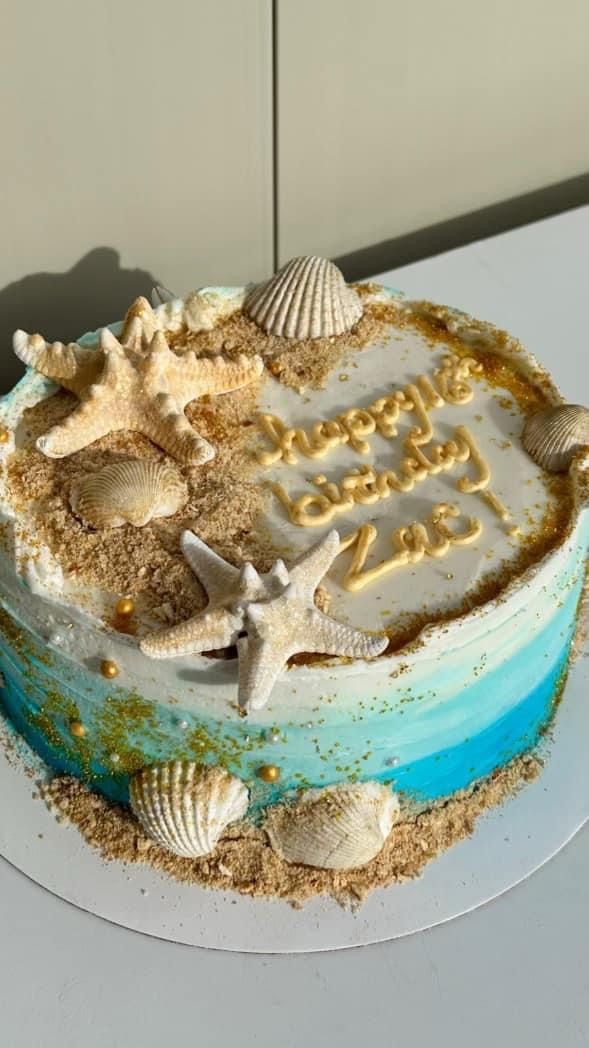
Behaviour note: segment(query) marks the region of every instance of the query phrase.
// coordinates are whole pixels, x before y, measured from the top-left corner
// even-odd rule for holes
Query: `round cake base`
[[[0,830],[0,855],[38,884],[81,909],[135,931],[184,944],[231,951],[285,953],[341,949],[374,943],[413,933],[455,918],[493,899],[527,877],[558,852],[589,818],[589,777],[585,766],[589,731],[589,656],[588,652],[573,664],[549,744],[549,757],[539,778],[497,809],[491,810],[479,820],[474,835],[446,852],[428,866],[420,879],[374,892],[354,914],[328,899],[315,899],[298,910],[281,901],[254,899],[177,884],[146,866],[106,863],[88,846],[75,828],[59,824],[40,799],[35,799],[35,759],[28,751],[25,759],[9,747],[0,747],[0,792],[4,800]],[[23,771],[24,763],[34,770],[27,775]]]

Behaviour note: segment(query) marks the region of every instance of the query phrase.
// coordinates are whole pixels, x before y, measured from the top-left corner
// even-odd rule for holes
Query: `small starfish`
[[[250,562],[239,569],[227,563],[191,532],[183,533],[181,542],[184,555],[206,591],[209,601],[206,609],[185,622],[145,638],[140,643],[141,650],[150,657],[163,658],[199,653],[236,644],[239,662],[238,705],[248,711],[262,708],[268,700],[275,682],[291,656],[304,652],[371,659],[381,653],[388,644],[387,636],[367,634],[337,621],[319,611],[313,600],[317,587],[340,550],[339,534],[334,530],[309,550],[288,570],[282,560],[277,560],[269,573],[260,575]]]
[[[253,381],[263,370],[262,358],[241,356],[234,362],[220,356],[199,358],[192,350],[179,357],[170,350],[163,331],[157,329],[157,319],[146,299],[138,299],[128,311],[120,341],[106,328],[102,329],[98,349],[89,349],[76,344],[48,343],[40,336],[16,331],[13,340],[15,353],[24,362],[77,395],[82,402],[66,419],[37,440],[37,447],[47,456],[57,458],[71,455],[109,433],[119,430],[139,431],[180,462],[198,466],[214,457],[214,448],[192,428],[183,411],[188,403],[207,394],[214,395],[237,389]]]

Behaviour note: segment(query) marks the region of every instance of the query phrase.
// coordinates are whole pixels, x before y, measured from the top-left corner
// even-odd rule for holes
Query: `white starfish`
[[[190,531],[182,535],[182,549],[190,565],[207,592],[209,603],[206,609],[187,621],[164,631],[147,636],[140,643],[141,650],[150,657],[163,658],[192,654],[237,644],[239,664],[238,705],[248,711],[259,709],[268,701],[275,681],[291,656],[303,652],[371,659],[381,653],[388,643],[386,636],[365,633],[337,621],[319,611],[313,599],[318,585],[339,552],[340,542],[337,531],[333,531],[308,551],[288,570],[282,560],[277,560],[269,573],[260,575],[250,562],[238,569],[223,560]]]
[[[220,356],[200,358],[192,350],[179,357],[170,349],[163,332],[157,329],[157,318],[146,299],[138,299],[128,312],[120,342],[107,327],[101,331],[98,349],[92,350],[75,344],[48,343],[39,335],[28,336],[23,330],[15,333],[13,343],[17,356],[42,374],[75,393],[82,402],[66,419],[38,439],[37,446],[47,456],[57,458],[70,455],[117,429],[140,432],[180,461],[190,465],[199,465],[214,457],[215,452],[211,445],[193,429],[183,411],[188,403],[204,395],[224,393],[245,386],[262,373],[262,358],[241,356],[234,362]]]

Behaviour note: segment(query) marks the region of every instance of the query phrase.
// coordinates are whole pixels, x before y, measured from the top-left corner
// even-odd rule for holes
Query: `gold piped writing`
[[[385,438],[396,437],[400,412],[415,413],[417,424],[409,435],[418,446],[431,442],[433,434],[429,411],[447,404],[457,405],[468,403],[474,394],[469,377],[482,371],[482,365],[472,357],[460,358],[452,354],[444,357],[440,367],[435,370],[431,379],[426,375],[417,376],[415,382],[376,400],[365,409],[354,407],[339,415],[335,419],[318,421],[307,430],[289,427],[275,414],[261,414],[258,418],[258,427],[272,447],[256,449],[256,458],[261,465],[270,466],[281,461],[290,465],[298,463],[298,455],[312,459],[322,458],[335,448],[347,444],[360,454],[367,454],[370,446],[367,438],[377,432]]]
[[[509,521],[511,515],[508,509],[492,491],[487,490],[482,493],[485,500],[490,507],[503,522]]]
[[[353,548],[353,558],[343,580],[344,589],[354,592],[405,565],[418,563],[426,556],[441,558],[447,555],[452,546],[466,546],[476,541],[481,536],[482,524],[478,518],[467,516],[465,530],[455,531],[448,527],[447,520],[460,517],[460,510],[452,504],[440,503],[433,507],[431,515],[425,523],[416,522],[396,529],[390,537],[395,551],[393,555],[371,568],[363,570],[370,549],[379,534],[374,525],[364,524],[340,541],[340,553]]]
[[[429,476],[453,469],[456,464],[470,461],[474,467],[474,475],[457,480],[459,490],[470,493],[483,490],[490,482],[490,469],[469,430],[463,426],[456,427],[454,439],[427,447],[427,455],[420,443],[424,430],[421,426],[404,441],[404,447],[409,453],[401,462],[398,473],[389,469],[378,471],[367,465],[349,471],[338,483],[330,482],[321,474],[313,478],[312,484],[320,489],[319,493],[306,493],[293,501],[282,484],[275,482],[270,484],[270,488],[282,504],[294,524],[304,527],[324,526],[337,516],[350,510],[355,504],[371,505],[396,493],[412,492],[416,484],[421,483]]]
[[[464,466],[454,483],[457,490],[465,494],[478,494],[504,523],[510,520],[510,512],[490,489],[492,470],[471,431],[464,425],[455,426],[449,439],[436,443],[430,414],[432,409],[469,403],[474,395],[470,379],[484,370],[475,358],[446,355],[431,375],[422,374],[403,387],[373,401],[367,408],[353,407],[330,419],[317,421],[305,429],[289,427],[276,415],[264,414],[258,417],[258,426],[270,445],[256,450],[257,460],[264,466],[297,464],[300,456],[314,460],[323,459],[331,450],[345,444],[362,456],[370,452],[370,438],[376,434],[389,439],[397,437],[401,416],[405,413],[414,416],[402,442],[403,456],[395,468],[378,469],[366,463],[349,469],[335,480],[318,471],[310,481],[313,489],[293,499],[282,483],[272,480],[268,485],[282,504],[291,522],[300,527],[323,527],[358,506],[371,506],[395,494],[409,493],[428,478]],[[354,593],[399,568],[420,563],[425,558],[443,559],[456,547],[465,547],[477,541],[483,531],[480,518],[465,514],[449,501],[435,504],[427,518],[398,527],[391,533],[392,555],[369,567],[366,562],[379,533],[374,523],[364,523],[341,540],[340,553],[351,552],[351,561],[343,577],[343,588]]]

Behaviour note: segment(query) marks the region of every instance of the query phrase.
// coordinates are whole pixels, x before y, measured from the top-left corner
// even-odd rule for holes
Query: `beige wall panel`
[[[95,325],[116,318],[128,296],[146,288],[152,276],[178,292],[203,283],[236,283],[263,276],[272,269],[272,57],[271,0],[173,0],[164,3],[106,0],[91,4],[74,0],[22,1],[4,5],[0,52],[0,91],[2,119],[0,305],[3,345],[7,331],[15,325],[49,328],[47,334],[73,336],[81,325]]]
[[[281,260],[306,251],[338,256],[579,174],[589,168],[589,3],[585,0],[491,0],[402,1],[398,0],[278,0],[279,253]]]

